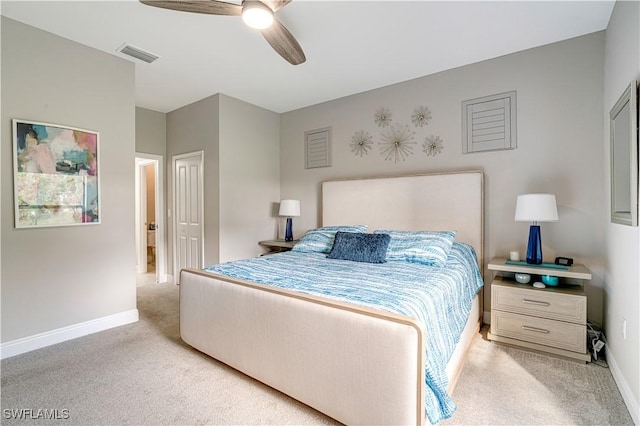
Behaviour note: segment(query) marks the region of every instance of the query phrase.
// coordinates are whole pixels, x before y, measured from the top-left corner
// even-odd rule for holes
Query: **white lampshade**
[[[545,222],[558,221],[558,215],[555,194],[524,194],[517,197],[515,213],[515,221],[540,222]]]
[[[288,199],[286,200],[281,200],[280,205],[279,212],[279,216],[283,216],[290,217],[300,216],[300,200],[295,200]]]

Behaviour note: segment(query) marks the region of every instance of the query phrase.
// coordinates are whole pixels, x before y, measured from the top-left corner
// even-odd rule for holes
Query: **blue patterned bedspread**
[[[477,264],[475,252],[471,246],[456,242],[451,249],[445,267],[428,266],[404,261],[391,261],[379,264],[327,259],[324,253],[310,253],[288,252],[209,266],[206,270],[223,275],[309,294],[379,309],[419,319],[425,325],[426,375],[425,404],[428,418],[433,424],[452,416],[457,407],[446,391],[448,380],[445,369],[458,341],[467,319],[473,299],[483,284]]]

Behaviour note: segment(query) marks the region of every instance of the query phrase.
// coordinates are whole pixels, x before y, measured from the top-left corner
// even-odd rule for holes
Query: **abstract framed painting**
[[[67,126],[17,119],[13,119],[14,189],[15,228],[26,228],[83,225],[100,223],[99,157],[98,153],[99,133]]]

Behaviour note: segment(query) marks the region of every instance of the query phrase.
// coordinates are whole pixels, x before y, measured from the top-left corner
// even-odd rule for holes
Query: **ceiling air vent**
[[[116,50],[124,54],[145,62],[147,63],[151,63],[157,59],[158,59],[158,56],[133,46],[129,45],[125,43]]]

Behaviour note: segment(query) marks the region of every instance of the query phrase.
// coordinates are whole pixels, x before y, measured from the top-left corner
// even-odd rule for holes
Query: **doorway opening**
[[[136,268],[138,286],[154,283],[167,282],[167,274],[165,225],[166,221],[164,215],[164,184],[163,157],[159,155],[136,153],[135,164],[135,181],[136,191],[135,216]]]

